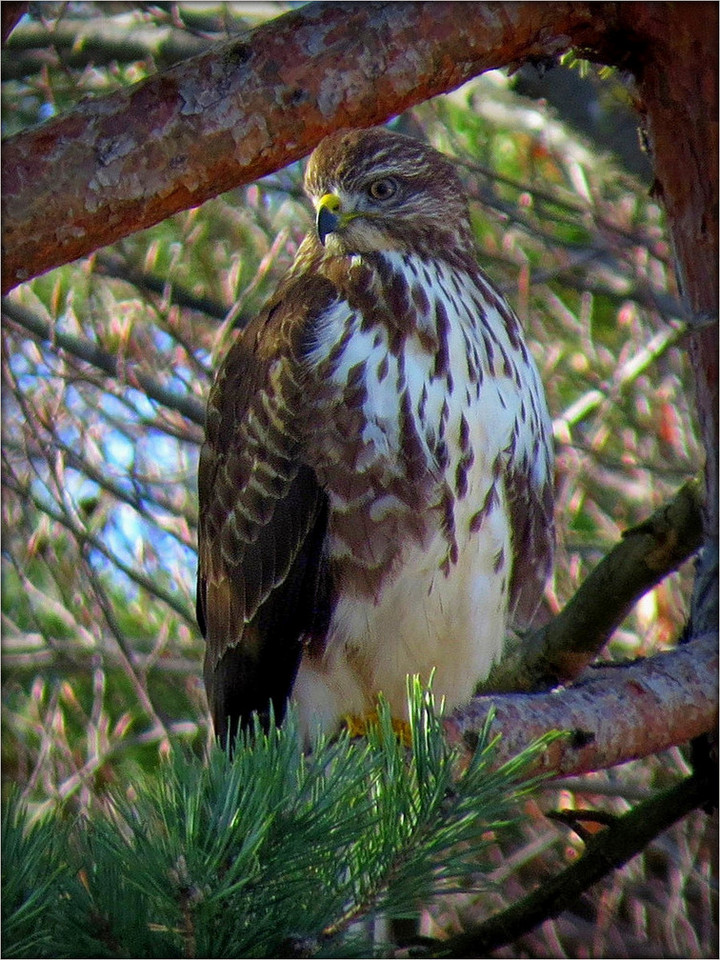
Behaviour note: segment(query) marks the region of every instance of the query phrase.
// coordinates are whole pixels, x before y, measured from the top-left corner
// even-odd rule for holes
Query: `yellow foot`
[[[376,711],[371,711],[363,716],[353,715],[347,715],[343,716],[343,722],[351,738],[367,736],[368,728],[372,725],[378,723],[378,715]],[[412,736],[409,722],[396,718],[392,718],[392,729],[403,746],[408,747],[412,746]]]

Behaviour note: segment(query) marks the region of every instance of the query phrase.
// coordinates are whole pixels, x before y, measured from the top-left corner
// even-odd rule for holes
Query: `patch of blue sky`
[[[53,372],[49,364],[43,360],[26,358],[22,350],[12,354],[9,358],[10,368],[18,383],[19,388],[24,392],[31,390],[38,379],[43,380],[51,376]]]
[[[135,459],[135,445],[131,439],[117,430],[108,430],[102,440],[102,449],[107,465],[111,468],[113,473],[119,474],[118,479],[123,479],[123,475],[132,467]]]
[[[97,497],[101,491],[99,485],[82,474],[72,470],[66,470],[63,475],[64,485],[64,493],[77,512],[81,514],[79,506],[82,502]],[[55,491],[44,477],[37,475],[31,479],[30,489],[37,502],[52,516],[58,514],[60,509]]]
[[[196,449],[159,430],[150,430],[147,435],[138,439],[136,450],[136,464],[141,471],[152,471],[153,475],[157,474],[160,483],[168,474],[174,482],[192,469],[192,464],[195,460]]]
[[[172,535],[164,531],[150,520],[138,514],[129,504],[118,504],[112,513],[104,532],[103,539],[110,552],[126,566],[141,569],[145,575],[151,576],[160,572],[164,574],[162,578],[164,588],[187,594],[194,588],[196,561],[195,551],[181,543]]]
[[[161,353],[170,352],[176,348],[176,340],[170,334],[156,327],[152,331],[152,336],[159,352]]]

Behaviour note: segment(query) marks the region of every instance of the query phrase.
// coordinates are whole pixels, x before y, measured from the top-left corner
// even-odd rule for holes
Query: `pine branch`
[[[544,627],[526,637],[495,666],[481,689],[494,692],[532,691],[546,689],[575,679],[607,642],[637,600],[698,550],[702,541],[702,502],[698,484],[691,482],[684,485],[672,500],[658,508],[648,520],[625,532],[622,539],[590,574],[560,614]]]
[[[350,741],[347,735],[315,745],[311,754],[304,752],[294,711],[266,735],[259,729],[238,741],[233,759],[215,746],[204,762],[175,753],[154,778],[134,783],[131,797],[119,790],[111,797],[110,816],[98,810],[88,823],[72,819],[67,837],[58,834],[51,848],[42,842],[64,810],[43,818],[35,835],[13,797],[3,825],[3,917],[18,937],[7,956],[297,956],[317,954],[369,956],[369,948],[347,924],[370,910],[407,910],[436,893],[455,889],[469,877],[477,884],[477,855],[487,842],[487,831],[503,832],[528,786],[521,785],[524,767],[542,743],[504,765],[493,765],[494,746],[483,736],[469,766],[458,776],[455,753],[447,747],[430,695],[415,684],[411,704],[412,750],[408,753],[395,736],[388,707],[381,707],[379,724],[363,742]],[[58,874],[51,888],[46,882],[52,862]]]
[[[418,956],[457,958],[483,957],[502,946],[514,942],[547,920],[554,918],[571,907],[583,893],[609,873],[623,866],[661,833],[693,810],[707,802],[711,794],[711,783],[704,778],[693,775],[671,788],[639,804],[625,815],[613,819],[604,830],[586,839],[586,853],[574,864],[550,880],[543,881],[537,889],[517,903],[474,928],[452,938],[428,953],[414,953]]]

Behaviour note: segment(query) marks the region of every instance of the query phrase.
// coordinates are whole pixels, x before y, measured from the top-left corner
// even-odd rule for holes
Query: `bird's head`
[[[317,238],[331,256],[396,250],[433,251],[444,245],[471,247],[469,219],[463,188],[452,162],[442,154],[420,141],[380,128],[341,131],[324,139],[310,157],[305,176],[305,188],[315,207]]]

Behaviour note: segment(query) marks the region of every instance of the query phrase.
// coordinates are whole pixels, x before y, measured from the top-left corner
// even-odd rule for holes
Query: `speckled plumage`
[[[500,653],[508,624],[527,625],[539,601],[552,557],[551,433],[542,387],[516,317],[476,264],[464,192],[450,160],[422,143],[384,130],[344,131],[324,140],[309,159],[305,189],[322,214],[323,229],[306,237],[291,268],[272,299],[232,346],[212,388],[199,472],[200,524],[197,616],[206,638],[205,680],[216,730],[221,739],[272,703],[278,717],[292,695],[308,738],[316,727],[332,732],[344,714],[370,711],[381,690],[398,716],[404,716],[406,674],[435,672],[434,691],[451,708],[467,700]]]

